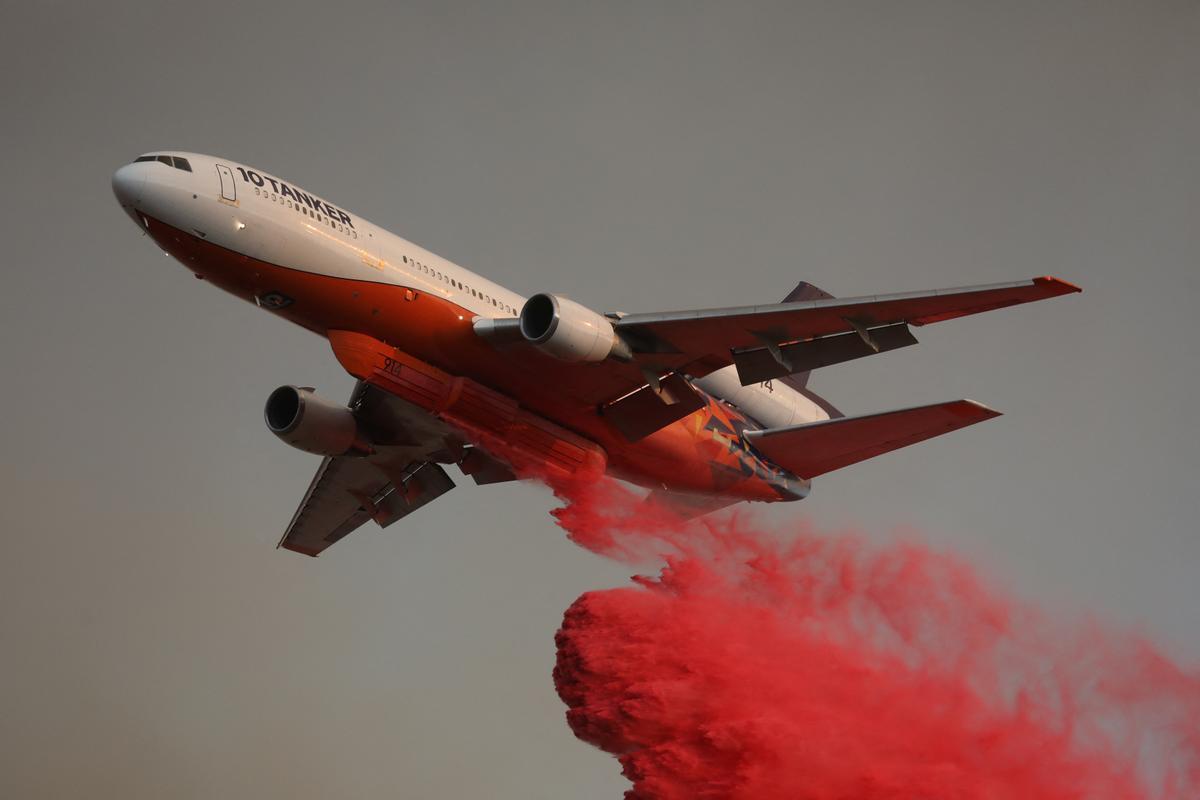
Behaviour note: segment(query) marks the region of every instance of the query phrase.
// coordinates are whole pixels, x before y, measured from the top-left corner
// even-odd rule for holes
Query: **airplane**
[[[1055,277],[923,292],[839,299],[803,281],[780,302],[749,306],[648,313],[599,313],[561,294],[542,292],[525,297],[448,261],[278,176],[233,160],[188,152],[154,150],[117,169],[111,183],[120,206],[157,246],[199,278],[327,339],[336,360],[358,381],[346,405],[324,398],[309,387],[281,386],[269,394],[264,411],[266,427],[288,445],[324,458],[277,546],[314,557],[368,521],[388,527],[456,486],[443,467],[452,464],[480,485],[534,476],[583,480],[606,473],[650,490],[646,502],[661,502],[685,516],[697,516],[742,501],[795,501],[808,495],[814,477],[999,415],[971,399],[847,417],[807,385],[812,370],[914,345],[912,328],[1081,290]]]

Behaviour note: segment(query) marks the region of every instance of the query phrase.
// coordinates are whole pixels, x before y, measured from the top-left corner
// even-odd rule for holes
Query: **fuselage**
[[[463,376],[515,401],[522,408],[600,446],[610,473],[648,487],[760,501],[792,500],[807,495],[808,484],[762,459],[740,436],[746,428],[804,423],[829,417],[817,404],[782,385],[743,387],[723,369],[693,383],[708,391],[706,407],[634,443],[624,439],[572,388],[586,383],[586,374],[563,383],[548,360],[534,368],[509,359],[474,333],[476,319],[517,317],[525,298],[276,176],[233,161],[192,153],[159,151],[120,168],[113,178],[114,192],[125,211],[165,251],[203,280],[325,337],[333,330],[367,335],[450,374]]]

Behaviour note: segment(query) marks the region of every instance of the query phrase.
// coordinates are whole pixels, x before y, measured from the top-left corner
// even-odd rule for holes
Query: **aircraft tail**
[[[757,450],[777,465],[799,477],[807,479],[998,416],[1000,413],[973,401],[964,399],[932,405],[766,430],[746,431],[744,435]]]
[[[804,371],[779,378],[782,382],[810,400],[827,413],[831,419],[843,418],[845,415],[823,397],[815,393],[807,385],[812,371]],[[806,281],[802,281],[780,301],[782,303],[832,299],[833,295]]]

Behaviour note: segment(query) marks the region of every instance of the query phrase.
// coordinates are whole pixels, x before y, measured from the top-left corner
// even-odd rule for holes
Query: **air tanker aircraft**
[[[307,387],[283,386],[271,393],[265,405],[265,424],[280,440],[323,459],[278,546],[314,557],[370,519],[385,528],[455,487],[443,466],[453,464],[480,485],[531,475],[587,478],[604,472],[650,489],[649,502],[664,502],[691,516],[742,501],[789,501],[804,498],[818,475],[999,415],[969,399],[848,418],[807,386],[811,370],[916,344],[912,327],[1079,291],[1077,287],[1052,277],[983,286],[842,299],[802,282],[779,303],[673,312],[600,313],[562,295],[542,292],[526,298],[438,256],[276,176],[231,160],[192,153],[155,151],[117,169],[111,184],[122,208],[155,243],[197,277],[328,339],[335,358],[358,382],[347,404],[326,400]]]

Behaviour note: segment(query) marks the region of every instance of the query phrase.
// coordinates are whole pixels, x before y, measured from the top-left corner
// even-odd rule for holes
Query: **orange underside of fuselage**
[[[572,404],[568,393],[556,391],[556,382],[543,363],[536,371],[515,362],[475,335],[472,326],[473,313],[441,297],[398,285],[317,274],[259,261],[151,219],[147,229],[156,243],[198,276],[251,303],[273,292],[284,296],[292,302],[271,312],[329,339],[329,332],[346,331],[367,335],[452,375],[465,377],[516,401],[524,409],[601,446],[607,457],[607,468],[613,475],[649,487],[717,495],[748,500],[771,501],[795,499],[788,477],[744,447],[738,434],[747,423],[734,409],[709,397],[707,406],[635,443],[626,442],[599,414],[596,406]]]

